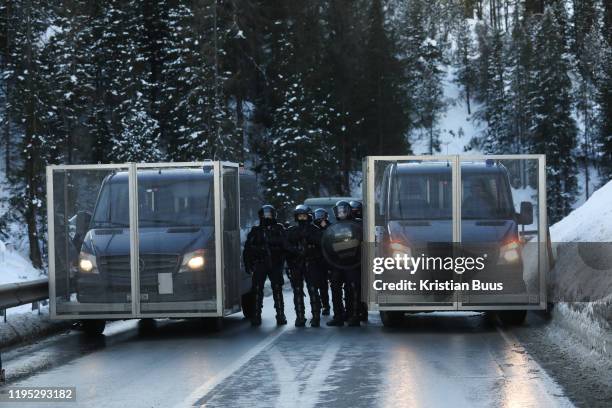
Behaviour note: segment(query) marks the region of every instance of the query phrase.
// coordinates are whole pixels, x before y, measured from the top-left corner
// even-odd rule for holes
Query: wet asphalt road
[[[216,333],[202,329],[197,321],[160,321],[151,333],[139,333],[137,322],[131,321],[110,324],[100,339],[90,340],[75,330],[2,354],[9,383],[0,392],[6,392],[7,386],[76,386],[77,403],[21,403],[11,406],[56,407],[169,407],[178,406],[235,407],[419,407],[490,407],[544,407],[573,406],[559,385],[544,371],[510,330],[501,329],[476,313],[434,313],[409,316],[403,328],[391,330],[383,328],[377,314],[371,313],[369,325],[359,328],[294,328],[291,310],[287,313],[290,324],[280,329],[274,326],[271,298],[267,298],[263,327],[254,329],[239,315],[227,318],[223,332]]]

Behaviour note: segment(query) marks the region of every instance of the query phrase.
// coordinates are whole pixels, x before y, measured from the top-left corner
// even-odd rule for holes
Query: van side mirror
[[[520,205],[520,212],[518,215],[518,223],[522,225],[531,225],[533,222],[533,205],[531,202],[523,201]]]

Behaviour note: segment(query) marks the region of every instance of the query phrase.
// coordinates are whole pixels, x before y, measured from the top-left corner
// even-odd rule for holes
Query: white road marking
[[[176,405],[175,408],[194,406],[195,403],[209,392],[216,386],[246,364],[272,343],[287,330],[288,325],[286,325],[281,328],[277,329],[261,341],[242,356],[216,375],[212,377],[193,392],[182,402]]]
[[[340,340],[328,345],[308,380],[302,395],[300,397],[300,407],[314,407],[318,401],[318,397],[321,392],[326,390],[326,385],[325,383],[336,355],[340,348]]]
[[[526,351],[524,357],[524,362],[527,366],[529,372],[537,372],[539,381],[535,381],[532,383],[542,388],[542,395],[545,395],[551,406],[558,407],[574,407],[574,405],[564,394],[563,390],[533,358],[529,358]],[[496,328],[503,340],[511,347],[521,344],[520,340],[514,335],[503,330],[498,325]]]
[[[296,380],[296,374],[294,369],[284,357],[277,347],[273,347],[270,351],[270,355],[269,356],[275,371],[276,377],[280,392],[276,402],[275,406],[280,408],[296,406],[301,406],[297,404],[296,397],[299,396],[299,384]]]
[[[319,394],[329,388],[324,385],[336,355],[340,348],[340,342],[336,341],[330,344],[326,342],[325,346],[325,350],[317,362],[315,367],[305,383],[304,390],[300,393],[300,384],[296,378],[296,373],[294,369],[279,350],[275,347],[271,349],[270,356],[280,387],[280,393],[276,402],[275,406],[279,408],[285,408],[298,406],[304,408],[314,407],[317,403]]]

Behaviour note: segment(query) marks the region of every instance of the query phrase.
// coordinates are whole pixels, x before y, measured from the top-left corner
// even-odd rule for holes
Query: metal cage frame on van
[[[137,318],[179,318],[202,317],[222,317],[240,311],[240,303],[228,308],[224,307],[225,303],[224,276],[223,219],[222,209],[223,195],[223,168],[236,168],[236,190],[238,199],[236,203],[236,222],[240,226],[240,185],[239,164],[226,161],[202,161],[198,162],[149,163],[95,164],[71,165],[50,165],[46,167],[47,209],[49,265],[49,287],[50,317],[54,319],[104,319],[111,320]],[[157,168],[203,168],[212,166],[213,172],[214,216],[215,235],[216,289],[216,308],[214,312],[142,312],[141,307],[140,291],[138,209],[137,201],[138,193],[138,169]],[[68,170],[119,170],[128,171],[129,206],[130,260],[131,294],[131,313],[93,313],[89,314],[67,313],[57,314],[55,247],[54,194],[53,175],[55,171],[65,171]],[[189,303],[197,306],[200,301],[180,302],[185,305]],[[161,302],[166,305],[173,302]]]
[[[400,161],[447,162],[451,165],[452,199],[452,238],[454,243],[461,243],[461,187],[461,163],[470,161],[481,162],[488,160],[537,160],[538,166],[538,218],[539,244],[545,248],[549,245],[548,224],[546,206],[547,199],[546,190],[546,156],[538,154],[521,154],[517,155],[432,155],[380,156],[367,156],[363,161],[363,180],[364,230],[362,250],[362,283],[362,296],[370,310],[391,311],[422,311],[467,310],[472,311],[495,310],[545,310],[547,306],[547,290],[546,285],[549,266],[549,258],[540,254],[538,259],[539,275],[539,302],[535,304],[495,305],[463,305],[456,295],[452,306],[408,305],[380,306],[374,299],[370,299],[370,288],[372,284],[372,274],[369,269],[371,264],[371,246],[376,242],[375,219],[375,205],[373,205],[375,194],[375,165],[377,161],[395,162]]]

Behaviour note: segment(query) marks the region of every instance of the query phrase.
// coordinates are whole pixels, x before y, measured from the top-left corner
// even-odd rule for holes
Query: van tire
[[[404,312],[398,311],[380,311],[380,317],[382,322],[385,327],[394,328],[400,326],[403,320],[404,316]]]
[[[243,314],[246,319],[250,319],[254,316],[255,310],[255,297],[253,292],[250,291],[242,295],[241,300],[241,306]]]
[[[86,319],[81,321],[81,328],[85,335],[91,337],[95,337],[99,336],[103,333],[105,328],[106,322],[105,320],[95,319]]]
[[[509,326],[515,326],[522,325],[526,319],[527,311],[525,310],[507,310],[505,311],[499,311],[497,314],[500,320],[504,325]]]

